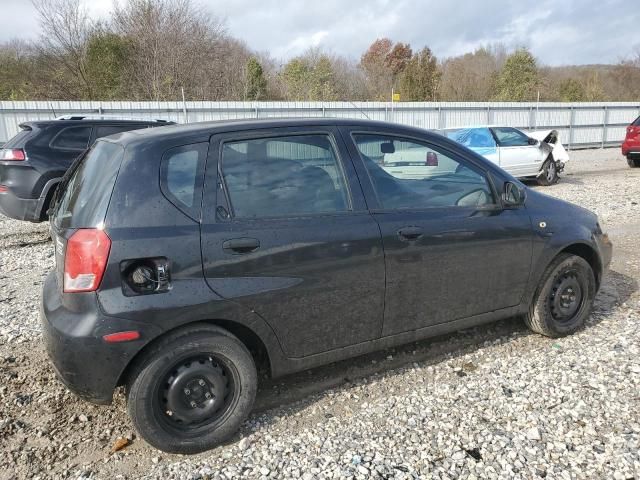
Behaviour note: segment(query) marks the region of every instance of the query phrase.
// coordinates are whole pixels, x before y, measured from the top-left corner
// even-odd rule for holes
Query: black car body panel
[[[611,259],[611,247],[592,212],[532,191],[488,161],[453,141],[420,129],[369,121],[326,119],[217,122],[131,132],[101,140],[122,146],[124,153],[103,221],[81,226],[104,228],[112,242],[107,266],[97,293],[62,294],[61,275],[50,274],[44,287],[42,315],[47,346],[58,372],[72,389],[89,400],[105,404],[135,358],[164,333],[195,322],[209,322],[223,326],[245,341],[252,341],[267,353],[271,375],[278,376],[380,349],[520,314],[526,310],[547,264],[560,252],[570,247],[590,252],[599,278]],[[348,185],[349,209],[341,213],[245,218],[234,218],[219,163],[224,145],[238,140],[309,134],[324,135],[334,148]],[[352,132],[369,131],[420,139],[452,153],[487,176],[497,203],[485,209],[463,207],[397,211],[384,210],[379,204],[363,161],[352,140]],[[195,172],[194,202],[186,207],[163,186],[163,170],[168,151],[179,151],[192,145]],[[135,259],[162,259],[170,273],[170,288],[158,293],[135,295],[124,286],[126,265]],[[528,195],[525,205],[515,208],[502,204],[504,182],[516,182]],[[107,346],[101,338],[105,333],[132,329],[141,333],[139,340]],[[73,229],[56,226],[55,218],[51,226],[59,259]],[[423,233],[414,241],[398,241],[398,231],[407,226],[419,227]],[[225,247],[230,240],[239,241],[239,251]]]
[[[0,213],[15,219],[39,222],[45,219],[50,200],[63,176],[79,155],[98,138],[104,135],[111,135],[115,132],[169,125],[173,122],[134,120],[98,119],[82,119],[78,120],[54,120],[26,122],[20,125],[22,131],[2,147],[21,149],[26,153],[26,159],[22,161],[0,161],[0,185],[7,187],[7,191],[0,193]],[[72,137],[80,142],[75,145],[64,142],[65,135],[76,131],[82,133],[82,138]]]

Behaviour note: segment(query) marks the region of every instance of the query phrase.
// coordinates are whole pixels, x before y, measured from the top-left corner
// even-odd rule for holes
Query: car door
[[[386,277],[385,314],[383,336],[395,334],[516,306],[520,303],[528,278],[531,265],[532,235],[529,217],[524,209],[505,210],[501,207],[490,174],[479,164],[461,154],[435,142],[398,133],[363,129],[346,129],[343,134],[348,138],[352,154],[358,157],[355,165],[362,182],[368,204],[381,229],[386,262]],[[397,156],[399,151],[412,151],[415,158],[420,148],[424,159],[423,166],[407,165],[401,173],[382,168],[374,159],[390,155]]]
[[[211,289],[223,297],[237,301],[263,317],[274,331],[288,357],[299,358],[378,338],[382,329],[385,281],[384,255],[378,225],[369,213],[350,158],[340,137],[332,127],[311,129],[280,128],[219,135],[212,138],[207,168],[201,237],[204,274]]]
[[[538,143],[530,144],[530,138],[522,132],[514,128],[508,127],[492,127],[492,131],[498,145],[499,161],[499,165],[505,170],[515,176],[532,176],[537,174],[540,170],[543,160],[543,153],[540,149]]]

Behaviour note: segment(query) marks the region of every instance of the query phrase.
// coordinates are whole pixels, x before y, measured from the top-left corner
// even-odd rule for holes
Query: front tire
[[[629,155],[628,157],[627,155],[627,162],[630,168],[640,168],[640,158],[634,159]]]
[[[544,186],[549,186],[557,183],[559,178],[555,161],[550,153],[543,165],[541,173],[537,178],[539,185]]]
[[[135,365],[127,385],[127,409],[137,431],[149,444],[163,451],[171,453],[194,454],[213,448],[233,435],[252,410],[257,388],[257,375],[255,365],[250,353],[242,342],[226,330],[214,326],[200,325],[169,334],[152,346]]]
[[[530,329],[537,333],[550,337],[559,337],[571,334],[583,326],[590,313],[596,290],[596,285],[594,272],[588,262],[582,258],[571,254],[560,254],[546,269],[532,303],[525,317],[525,322]]]

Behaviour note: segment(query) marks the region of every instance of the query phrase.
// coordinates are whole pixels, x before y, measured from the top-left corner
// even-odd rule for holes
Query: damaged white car
[[[565,163],[569,160],[569,156],[560,141],[556,130],[537,131],[526,133],[511,127],[489,126],[450,128],[439,132],[476,152],[495,163],[515,177],[524,178],[536,178],[540,185],[551,185],[558,181],[558,175],[563,169]]]

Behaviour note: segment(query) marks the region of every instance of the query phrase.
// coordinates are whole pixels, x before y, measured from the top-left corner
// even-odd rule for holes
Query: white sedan
[[[515,177],[535,177],[540,185],[550,185],[557,182],[559,173],[569,159],[568,154],[559,140],[557,130],[552,130],[531,132],[527,134],[513,127],[487,126],[452,128],[442,130],[441,133],[476,152],[495,163]]]

